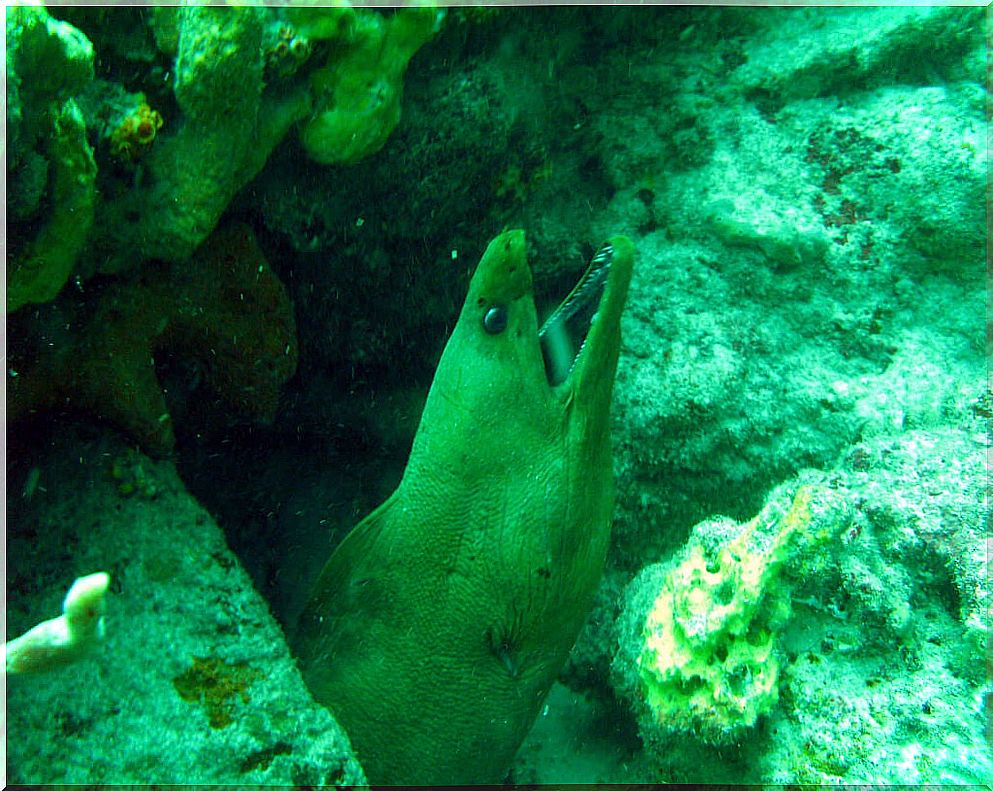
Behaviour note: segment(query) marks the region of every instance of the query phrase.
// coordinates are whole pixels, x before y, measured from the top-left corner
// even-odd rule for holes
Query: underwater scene
[[[11,784],[389,785],[714,783],[772,785],[991,784],[987,471],[993,398],[986,374],[987,11],[979,7],[323,7],[291,3],[276,6],[6,7],[6,777]]]

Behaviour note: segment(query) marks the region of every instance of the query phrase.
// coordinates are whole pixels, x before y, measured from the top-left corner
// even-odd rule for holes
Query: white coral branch
[[[103,639],[105,631],[104,617],[105,609],[105,596],[110,580],[108,573],[100,572],[77,578],[69,590],[63,605],[63,615],[40,623],[21,636],[6,643],[4,648],[6,672],[10,674],[48,671],[74,662],[86,654]]]

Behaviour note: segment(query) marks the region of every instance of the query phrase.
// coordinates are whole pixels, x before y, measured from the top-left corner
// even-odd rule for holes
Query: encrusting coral
[[[232,410],[253,420],[271,421],[276,409],[280,386],[295,372],[297,360],[296,328],[291,304],[284,287],[264,259],[249,228],[235,225],[218,229],[190,260],[158,270],[151,266],[133,278],[114,283],[83,302],[67,298],[37,309],[25,319],[33,322],[34,349],[12,350],[8,374],[8,418],[14,421],[36,411],[67,406],[106,420],[131,436],[150,452],[165,453],[173,447],[176,438],[162,389],[155,374],[155,354],[173,354],[199,363],[204,382]]]
[[[222,8],[191,6],[156,10],[145,17],[151,57],[171,57],[170,83],[176,106],[164,99],[162,85],[136,84],[150,93],[126,89],[106,69],[94,80],[94,46],[80,30],[38,9],[13,9],[7,18],[13,215],[16,221],[9,263],[8,312],[36,302],[43,307],[19,311],[11,335],[8,415],[12,421],[46,409],[75,409],[114,423],[150,452],[167,452],[176,442],[171,419],[155,370],[155,355],[198,363],[203,382],[238,412],[263,420],[273,416],[280,385],[295,371],[297,353],[293,313],[285,289],[265,263],[248,231],[214,231],[237,191],[256,175],[286,133],[302,119],[304,148],[318,161],[347,164],[372,154],[382,146],[399,119],[403,74],[414,52],[437,33],[445,11],[418,7],[387,14],[367,9],[312,9]],[[79,290],[48,306],[71,280]],[[97,275],[116,275],[116,280],[94,280]]]

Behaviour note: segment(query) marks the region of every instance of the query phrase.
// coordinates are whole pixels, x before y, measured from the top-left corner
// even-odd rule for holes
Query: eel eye
[[[506,307],[501,305],[496,305],[489,308],[484,315],[482,323],[485,330],[488,334],[494,335],[499,334],[506,329],[508,321],[508,316]]]

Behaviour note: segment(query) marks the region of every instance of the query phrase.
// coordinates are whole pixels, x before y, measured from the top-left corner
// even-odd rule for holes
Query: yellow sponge
[[[778,503],[771,503],[735,537],[719,549],[709,550],[698,542],[690,543],[679,562],[669,569],[644,624],[642,648],[637,660],[643,697],[658,724],[670,730],[693,734],[709,744],[727,743],[752,726],[777,703],[778,662],[773,649],[778,632],[790,613],[788,590],[779,585],[779,572],[794,537],[807,531],[813,520],[811,506],[815,488],[801,487],[786,510]]]

